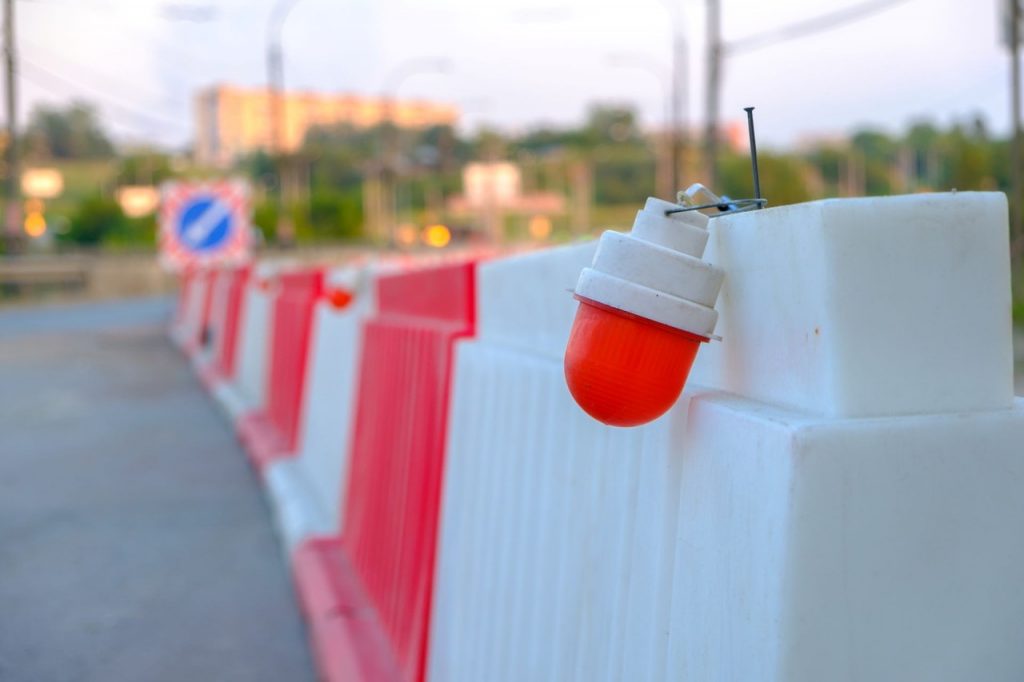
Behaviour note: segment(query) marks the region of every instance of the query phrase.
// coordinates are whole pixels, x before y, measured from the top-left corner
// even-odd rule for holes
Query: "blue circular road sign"
[[[181,245],[188,249],[197,252],[212,251],[222,247],[231,235],[235,216],[230,206],[220,196],[205,194],[188,199],[182,206],[177,232]]]

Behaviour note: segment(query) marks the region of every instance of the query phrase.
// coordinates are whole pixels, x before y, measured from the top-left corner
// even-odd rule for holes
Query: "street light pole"
[[[387,235],[388,245],[395,245],[397,210],[398,126],[395,98],[401,86],[408,80],[416,76],[433,73],[447,73],[452,66],[446,58],[435,56],[419,56],[405,60],[393,68],[383,80],[382,97],[382,132],[386,139],[378,142],[378,157],[379,177],[376,233],[380,236]]]
[[[688,85],[687,73],[688,69],[686,40],[679,25],[678,19],[674,19],[673,36],[673,56],[671,110],[671,172],[672,198],[677,190],[682,189],[681,184],[683,157],[685,141],[687,134],[684,128],[684,113],[686,106],[686,89]]]
[[[688,47],[683,26],[683,15],[679,0],[662,0],[663,5],[668,14],[671,27],[671,68],[669,116],[670,174],[673,198],[676,190],[681,189],[682,166],[687,134],[685,130],[686,123],[687,91],[689,84],[687,51]]]
[[[704,148],[706,182],[709,187],[716,187],[718,179],[718,138],[719,105],[721,94],[721,75],[723,51],[721,33],[720,0],[707,0],[707,26],[706,31],[707,41],[707,70]]]
[[[714,187],[717,181],[717,157],[719,106],[721,95],[722,71],[724,58],[835,29],[906,3],[910,0],[869,0],[794,23],[726,43],[721,36],[720,0],[706,0],[708,50],[707,59],[708,78],[706,86],[705,157],[707,180],[709,186]]]
[[[282,34],[284,23],[299,0],[279,0],[269,15],[267,34],[267,69],[268,99],[270,118],[270,148],[273,153],[280,153],[283,148],[283,116],[281,98],[284,86]]]
[[[284,205],[285,193],[284,189],[286,172],[285,162],[283,156],[285,151],[283,97],[284,84],[282,35],[284,23],[299,0],[279,0],[272,9],[269,17],[267,31],[267,75],[269,126],[269,148],[277,169],[277,182],[274,191],[278,206],[276,239],[281,242],[290,243],[294,236],[294,230]]]

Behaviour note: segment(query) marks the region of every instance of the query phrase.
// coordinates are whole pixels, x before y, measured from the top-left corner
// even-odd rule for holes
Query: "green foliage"
[[[109,235],[128,230],[127,220],[116,201],[99,194],[95,194],[82,201],[71,216],[68,230],[62,237],[63,241],[85,246],[96,246],[102,244]]]
[[[313,192],[308,202],[294,202],[287,207],[288,215],[295,230],[296,240],[300,242],[316,241],[357,240],[363,238],[363,210],[359,188],[343,192],[323,190]],[[268,242],[276,240],[279,209],[278,203],[271,201],[257,203],[253,212],[253,223],[261,231]]]
[[[278,219],[278,207],[276,203],[269,201],[263,201],[254,205],[252,219],[253,225],[260,231],[267,242],[273,242],[276,238],[276,230]]]
[[[50,159],[91,159],[112,157],[114,150],[113,145],[101,126],[92,106],[82,102],[74,102],[64,109],[42,105],[34,109],[30,115],[24,136],[25,153],[31,158]]]
[[[175,176],[171,166],[170,157],[165,154],[154,152],[139,152],[120,158],[116,178],[117,185],[157,185]]]
[[[343,192],[320,190],[313,193],[310,199],[309,210],[309,223],[314,236],[318,239],[336,239],[349,240],[358,239],[363,236],[363,211],[361,193],[356,189]]]
[[[127,218],[117,223],[104,237],[103,246],[110,248],[155,248],[157,230],[156,217],[151,215],[139,218]]]
[[[650,188],[654,188],[656,171],[654,158],[641,152],[640,154],[618,155],[619,158],[603,159],[594,164],[594,201],[599,204],[623,204],[627,203],[642,204],[652,192]]]
[[[809,189],[807,179],[812,170],[805,161],[791,156],[774,154],[765,152],[758,155],[762,194],[769,199],[770,205],[775,206],[803,202],[814,198]],[[753,196],[750,160],[747,156],[732,154],[721,159],[719,171],[721,189],[724,194],[734,198],[745,198]]]
[[[620,146],[630,146],[636,149],[646,149],[646,143],[633,110],[627,107],[603,105],[595,105],[589,111],[585,124],[579,128],[539,128],[529,132],[517,139],[507,141],[511,148],[543,154],[559,150],[567,150],[576,152],[591,151],[601,148]]]
[[[156,241],[156,220],[154,216],[133,219],[125,216],[116,201],[101,194],[95,194],[79,202],[70,216],[66,230],[57,232],[57,239],[65,244],[87,247],[139,247],[154,248]],[[55,219],[50,222],[56,224],[59,219]]]
[[[97,193],[79,203],[70,217],[68,229],[58,235],[58,240],[63,243],[87,247],[155,247],[157,228],[155,217],[127,218],[116,201]]]

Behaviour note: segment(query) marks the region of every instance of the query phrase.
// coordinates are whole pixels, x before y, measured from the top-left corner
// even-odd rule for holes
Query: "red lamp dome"
[[[604,424],[625,427],[647,423],[665,413],[679,398],[701,343],[710,339],[718,316],[713,307],[724,277],[721,270],[701,259],[708,237],[706,216],[691,212],[677,212],[677,205],[651,198],[637,217],[630,235],[610,231],[603,233],[592,266],[583,270],[576,288],[576,297],[580,302],[566,349],[563,368],[570,393],[585,412]]]

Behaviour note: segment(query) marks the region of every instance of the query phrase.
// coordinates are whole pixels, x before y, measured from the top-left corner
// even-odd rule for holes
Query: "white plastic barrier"
[[[280,263],[265,262],[256,265],[244,296],[238,333],[237,359],[235,376],[229,381],[222,382],[215,387],[214,396],[232,420],[236,420],[245,413],[260,407],[265,403],[267,361],[271,319],[275,290],[272,280],[275,273],[283,267]]]
[[[457,355],[429,660],[430,680],[692,680],[796,682],[823,680],[1024,680],[1024,593],[1019,589],[1023,552],[1024,402],[1012,399],[1006,211],[1001,194],[962,194],[821,202],[712,220],[709,254],[728,272],[720,301],[723,343],[703,348],[693,377],[751,398],[693,386],[666,416],[641,429],[615,430],[587,419],[572,402],[562,378],[561,356],[575,307],[567,293],[592,248],[582,245],[480,266],[478,339],[460,344]]]
[[[198,338],[208,288],[210,280],[209,273],[205,270],[199,270],[188,276],[181,294],[183,298],[181,319],[175,320],[175,324],[171,331],[171,338],[178,347],[188,353],[195,349],[189,346]]]
[[[293,457],[280,460],[269,466],[265,473],[278,527],[282,535],[288,557],[296,545],[310,535],[334,535],[339,533],[343,506],[341,496],[345,488],[350,427],[354,411],[353,401],[358,373],[361,321],[374,310],[373,268],[348,267],[332,271],[327,277],[326,288],[350,291],[355,298],[346,308],[338,309],[326,299],[317,304],[311,338],[311,356],[307,369],[305,405],[298,453]]]
[[[706,345],[691,376],[696,381],[754,398],[825,415],[853,417],[1008,408],[1013,398],[1011,298],[1005,197],[997,193],[951,193],[821,201],[714,219],[706,256],[728,272],[719,301],[721,342]]]
[[[200,338],[200,342],[192,358],[192,363],[197,372],[201,372],[212,360],[219,349],[221,329],[227,314],[228,295],[233,277],[233,268],[216,268],[208,276],[208,286],[212,287],[209,315],[205,337]]]

